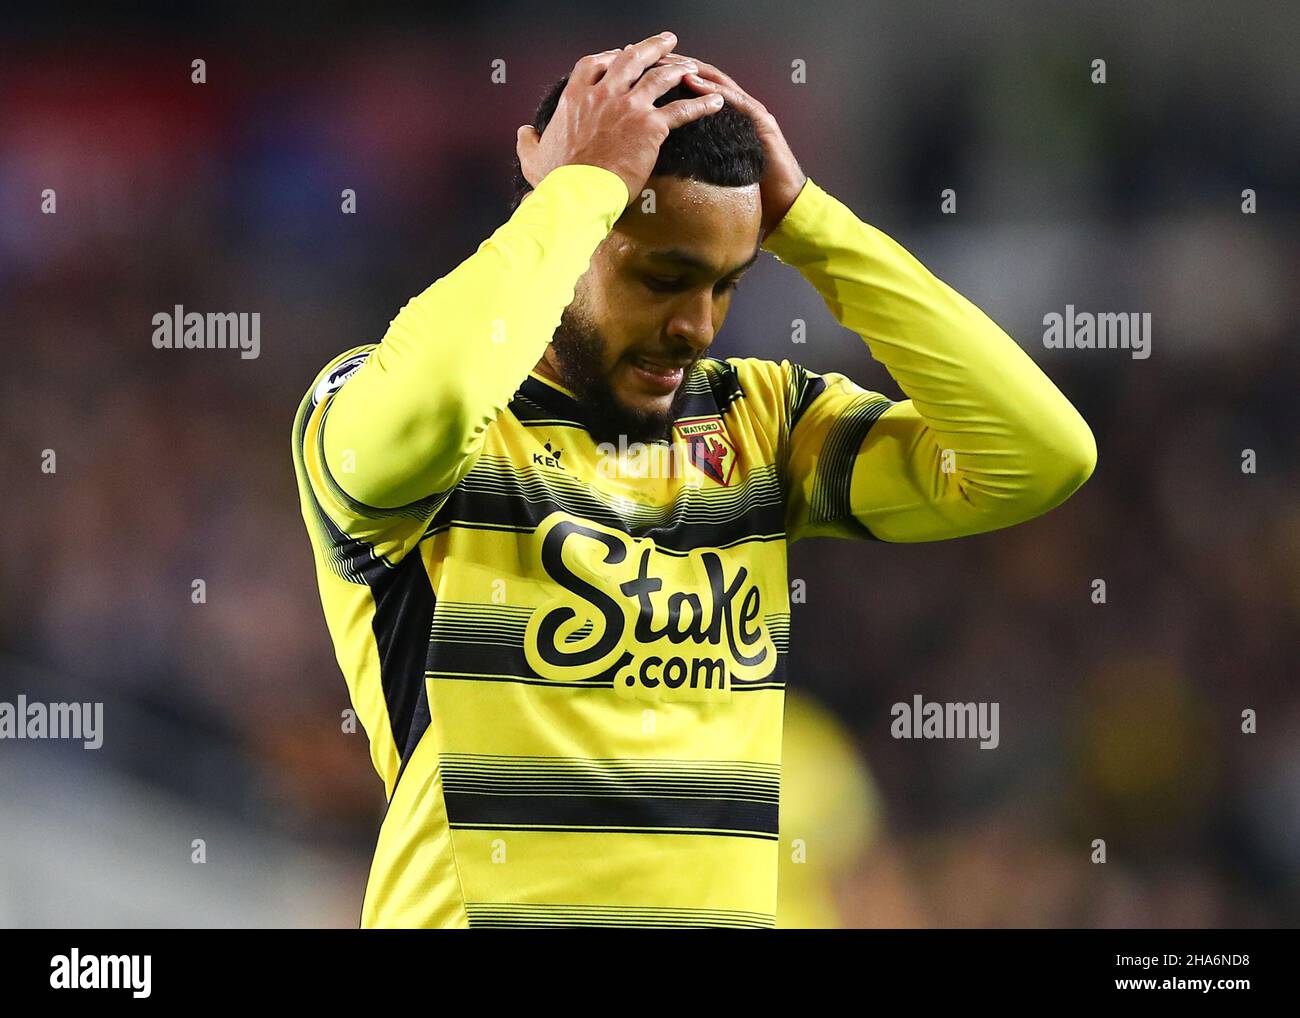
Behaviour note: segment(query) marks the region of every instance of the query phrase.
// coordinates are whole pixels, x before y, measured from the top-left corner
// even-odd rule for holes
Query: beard
[[[585,423],[596,444],[608,443],[617,444],[619,436],[625,436],[628,443],[648,443],[669,438],[670,427],[679,415],[686,398],[686,381],[694,366],[695,360],[683,371],[683,380],[674,393],[669,408],[663,411],[646,410],[628,405],[617,396],[602,369],[607,343],[596,327],[579,307],[571,305],[563,312],[551,344],[556,354],[557,365],[563,384],[575,394],[585,411]]]

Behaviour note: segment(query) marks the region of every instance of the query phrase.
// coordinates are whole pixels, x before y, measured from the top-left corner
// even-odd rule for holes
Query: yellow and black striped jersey
[[[595,444],[576,395],[533,370],[591,255],[628,200],[622,180],[597,166],[555,169],[477,253],[405,307],[381,343],[354,348],[329,362],[306,391],[293,426],[294,461],[327,624],[388,801],[363,906],[363,926],[771,926],[775,923],[782,723],[790,613],[786,545],[804,535],[905,541],[971,534],[1027,519],[1060,502],[1088,476],[1096,452],[1085,423],[1009,337],[880,233],[810,182],[765,248],[806,275],[842,323],[858,331],[910,396],[902,402],[784,360],[702,358],[685,377],[686,399],[668,440],[630,449]]]

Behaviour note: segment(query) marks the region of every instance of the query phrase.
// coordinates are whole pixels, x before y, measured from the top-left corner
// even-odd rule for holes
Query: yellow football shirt
[[[296,472],[328,629],[388,799],[363,906],[362,926],[547,926],[770,927],[775,925],[783,703],[789,638],[788,542],[808,535],[909,542],[978,533],[1031,518],[1064,500],[1092,471],[1096,450],[1085,422],[1009,336],[900,248],[810,181],[763,247],[804,274],[841,323],[857,331],[910,398],[896,402],[838,375],[756,358],[703,358],[685,378],[686,403],[668,441],[628,451],[595,445],[575,395],[533,371],[594,252],[628,204],[627,186],[610,170],[575,164],[554,169],[476,253],[405,306],[380,343],[355,348],[327,363],[302,399],[292,432]]]

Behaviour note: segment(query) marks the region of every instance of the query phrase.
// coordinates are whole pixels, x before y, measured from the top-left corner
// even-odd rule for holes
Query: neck
[[[563,383],[559,375],[551,365],[544,355],[535,366],[534,371],[551,381],[561,384]]]

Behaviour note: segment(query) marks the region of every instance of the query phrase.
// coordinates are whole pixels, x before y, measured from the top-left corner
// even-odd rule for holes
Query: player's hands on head
[[[708,62],[668,51],[659,59],[660,65],[691,64],[695,67],[682,79],[689,87],[703,94],[721,94],[728,105],[751,117],[764,148],[766,168],[761,185],[762,223],[762,239],[766,238],[780,222],[797,198],[807,179],[794,156],[774,116],[757,100],[750,95],[727,74]]]
[[[527,124],[517,130],[517,149],[523,176],[534,188],[556,166],[585,163],[609,169],[625,180],[631,201],[638,196],[653,169],[660,147],[672,129],[717,111],[723,104],[707,94],[658,106],[653,103],[699,67],[688,61],[661,62],[677,42],[672,33],[664,33],[623,48],[585,56],[576,63],[543,135]]]

